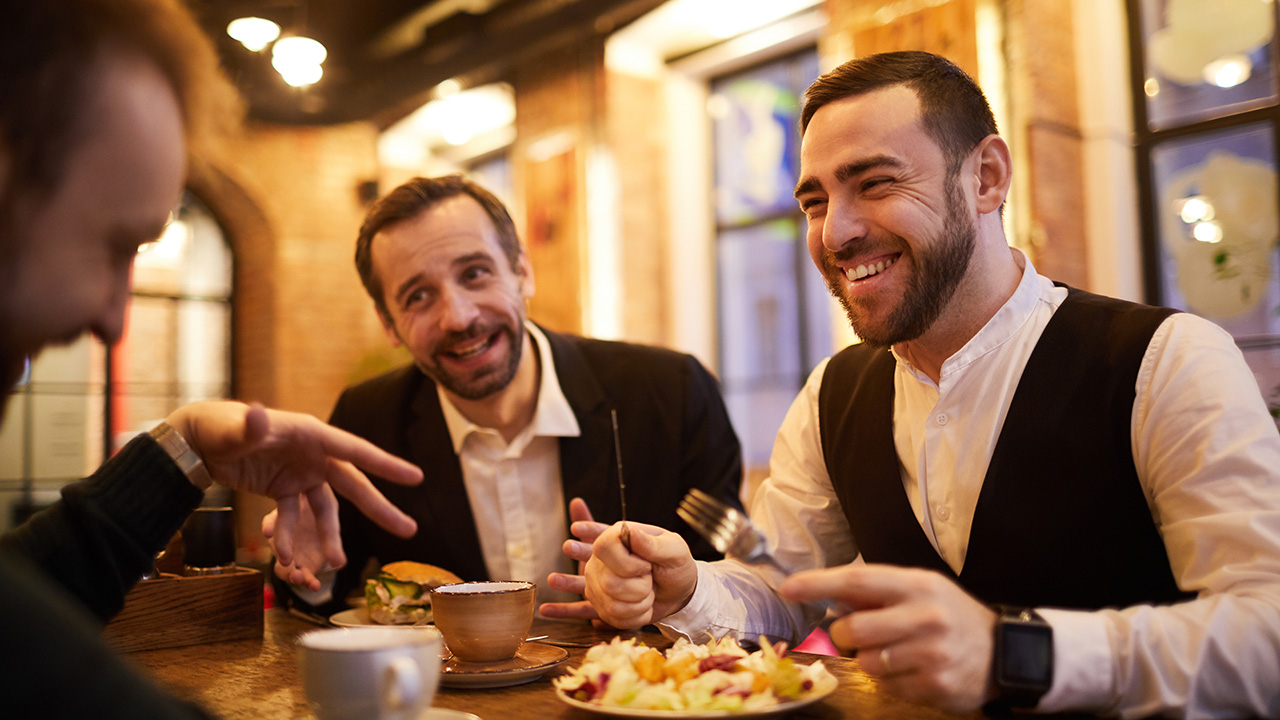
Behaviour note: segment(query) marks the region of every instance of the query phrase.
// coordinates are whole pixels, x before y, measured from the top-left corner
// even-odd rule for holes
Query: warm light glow
[[[1248,57],[1238,54],[1234,54],[1221,57],[1204,66],[1204,79],[1210,84],[1223,88],[1233,87],[1247,81],[1251,75],[1251,64]]]
[[[1155,78],[1148,78],[1144,84],[1144,92],[1149,97],[1154,97],[1158,95],[1160,91],[1160,86],[1159,81]]]
[[[272,65],[282,76],[287,84],[298,87],[314,84],[323,76],[321,65],[327,56],[327,51],[321,43],[310,38],[295,36],[283,38],[274,44],[272,51]]]
[[[1193,196],[1185,199],[1178,210],[1179,215],[1183,222],[1190,224],[1202,221],[1212,220],[1215,216],[1214,206],[1204,196]]]
[[[450,96],[455,95],[462,90],[462,84],[456,79],[450,78],[441,82],[436,86],[435,91],[436,96],[440,98],[446,98]]]
[[[284,58],[286,62],[294,63],[321,64],[327,57],[327,51],[321,43],[313,39],[299,36],[291,36],[279,40],[273,48],[273,58]]]
[[[140,246],[138,251],[139,261],[145,263],[147,258],[157,260],[156,264],[165,264],[181,257],[185,249],[190,236],[190,229],[186,222],[180,219],[173,219],[166,226],[160,237],[155,241]]]
[[[1197,241],[1213,244],[1219,243],[1223,238],[1223,232],[1220,226],[1216,222],[1210,221],[1207,221],[1194,224],[1192,235]]]
[[[227,35],[240,42],[251,51],[256,52],[260,51],[280,36],[280,27],[274,21],[256,17],[243,17],[232,21],[227,27]]]

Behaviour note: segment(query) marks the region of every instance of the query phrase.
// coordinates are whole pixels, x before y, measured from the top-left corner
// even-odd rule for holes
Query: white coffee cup
[[[407,632],[403,629],[370,627],[318,630],[304,634],[297,639],[299,670],[308,703],[319,720],[416,720],[431,704],[437,688],[441,666],[442,638],[434,628],[424,627]]]

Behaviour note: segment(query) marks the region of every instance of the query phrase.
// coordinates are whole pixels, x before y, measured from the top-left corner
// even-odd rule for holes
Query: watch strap
[[[180,433],[166,422],[161,422],[148,433],[169,456],[192,484],[202,491],[206,490],[213,484],[213,480],[201,457],[191,447]]]

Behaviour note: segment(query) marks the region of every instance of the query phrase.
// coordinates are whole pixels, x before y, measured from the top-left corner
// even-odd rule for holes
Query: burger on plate
[[[378,575],[366,581],[365,593],[369,619],[378,624],[421,624],[431,621],[430,590],[444,584],[463,582],[461,578],[442,568],[433,565],[411,561],[399,561],[383,565]]]

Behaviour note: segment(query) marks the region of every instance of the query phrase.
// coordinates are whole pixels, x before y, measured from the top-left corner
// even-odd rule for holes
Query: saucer
[[[430,622],[422,625],[402,624],[384,624],[376,623],[369,619],[367,609],[363,607],[357,607],[335,613],[329,617],[329,621],[335,626],[352,628],[369,626],[376,627],[384,627],[408,629],[414,629],[424,627],[435,627]]]
[[[417,720],[481,720],[478,715],[462,711],[436,707],[430,707],[425,710],[418,716]]]
[[[535,642],[525,642],[513,658],[489,663],[473,663],[451,658],[443,665],[439,683],[447,687],[470,688],[493,688],[510,686],[531,682],[564,662],[569,657],[566,649]]]

